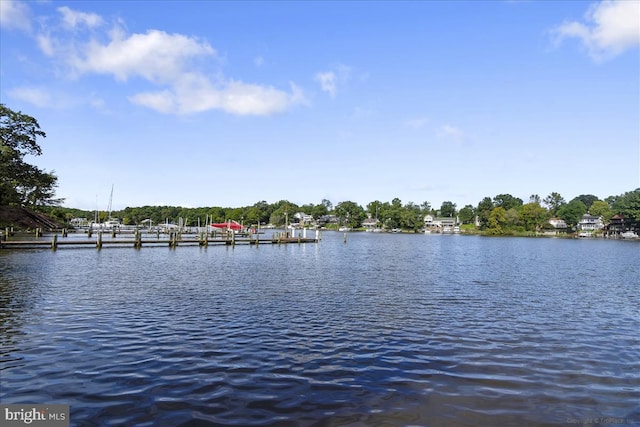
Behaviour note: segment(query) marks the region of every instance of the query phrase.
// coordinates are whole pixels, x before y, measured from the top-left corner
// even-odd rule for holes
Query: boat
[[[640,237],[635,232],[631,231],[627,231],[625,232],[620,234],[620,237],[624,239],[637,239]]]
[[[231,230],[235,232],[242,230],[244,227],[239,223],[235,221],[229,220],[227,222],[219,223],[211,223],[210,226],[214,228],[222,229]]]
[[[121,224],[119,219],[111,216],[112,210],[112,203],[114,186],[112,185],[109,202],[107,210],[107,220],[103,223],[98,222],[98,212],[96,209],[95,217],[95,221],[91,223],[89,227],[96,230],[119,230]]]
[[[95,230],[116,230],[120,228],[122,224],[120,222],[118,218],[113,218],[111,217],[103,223],[93,222],[90,224],[90,228],[94,229]]]

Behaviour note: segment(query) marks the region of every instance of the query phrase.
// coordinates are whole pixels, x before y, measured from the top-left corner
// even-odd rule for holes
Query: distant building
[[[623,233],[629,230],[630,225],[624,216],[617,214],[610,219],[609,223],[606,228],[607,235],[612,236],[618,235]]]
[[[370,230],[374,229],[378,227],[380,221],[376,218],[368,218],[363,221],[362,220],[362,225],[365,229]]]
[[[564,229],[568,228],[568,226],[565,221],[559,218],[550,218],[548,222],[556,229]]]
[[[88,227],[90,223],[88,219],[86,218],[74,218],[70,220],[70,224],[74,227]]]
[[[598,217],[587,214],[584,214],[582,218],[577,225],[577,229],[581,231],[595,231],[604,228],[604,225],[601,217]]]
[[[442,232],[452,231],[458,224],[457,218],[447,217],[434,217],[431,215],[426,215],[424,218],[424,228],[430,231]]]
[[[316,221],[318,226],[323,226],[329,224],[339,224],[339,218],[335,215],[321,215]]]
[[[298,212],[293,215],[293,218],[294,222],[299,224],[302,226],[310,226],[315,225],[314,217],[303,212]]]

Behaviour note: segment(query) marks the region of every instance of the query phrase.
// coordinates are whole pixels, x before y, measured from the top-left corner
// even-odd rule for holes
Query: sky
[[[107,209],[113,186],[113,210],[147,205],[240,207],[286,200],[298,204],[353,201],[365,207],[371,201],[429,202],[436,209],[445,201],[476,206],[484,197],[507,193],[527,201],[532,194],[560,193],[567,201],[584,193],[604,198],[640,188],[640,1],[353,1],[279,1],[28,1],[0,0],[0,101],[13,110],[35,117],[47,137],[39,140],[43,155],[25,160],[58,176],[57,196],[65,199],[64,206],[88,210]]]

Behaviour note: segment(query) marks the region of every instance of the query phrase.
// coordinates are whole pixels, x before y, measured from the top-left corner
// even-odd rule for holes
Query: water
[[[220,247],[126,248],[0,251],[0,402],[5,403],[70,403],[72,425],[132,425],[189,426],[204,425],[363,426],[414,425],[437,426],[542,426],[612,424],[640,425],[640,244],[622,241],[501,238],[459,236],[350,233],[345,245],[342,233],[325,232],[319,244]]]

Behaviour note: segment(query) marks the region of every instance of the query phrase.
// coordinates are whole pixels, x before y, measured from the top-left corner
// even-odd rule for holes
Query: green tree
[[[536,202],[532,202],[522,206],[520,210],[520,217],[522,222],[524,226],[527,231],[537,231],[541,229],[548,222],[549,216],[548,212]]]
[[[600,200],[595,200],[591,205],[589,209],[589,213],[594,216],[601,217],[604,222],[608,222],[612,215],[610,206],[607,202]]]
[[[459,220],[464,224],[469,224],[473,222],[475,218],[475,213],[474,209],[472,205],[466,205],[458,212]]]
[[[564,220],[568,227],[571,228],[575,227],[582,217],[587,211],[587,209],[583,202],[577,199],[573,199],[572,201],[565,205],[561,206],[557,213],[560,218]]]
[[[455,217],[456,215],[456,204],[450,201],[444,201],[441,206],[440,211],[440,216],[443,217]]]
[[[356,228],[360,227],[362,222],[366,217],[365,211],[361,206],[354,202],[350,201],[343,201],[338,204],[335,208],[336,215],[340,218],[342,224],[352,228]]]
[[[276,208],[272,212],[270,216],[269,222],[275,225],[281,226],[285,224],[285,222],[291,223],[292,216],[299,210],[299,207],[295,204],[285,200],[281,200],[275,204]]]
[[[329,212],[326,205],[321,203],[322,204],[315,205],[312,210],[310,214],[316,219],[328,214]]]
[[[420,206],[421,209],[425,215],[430,213],[432,209],[430,202],[426,201],[424,201]]]
[[[54,199],[57,183],[57,178],[53,173],[49,173],[23,161],[26,155],[40,156],[42,152],[37,140],[46,137],[35,118],[20,112],[16,112],[0,103],[0,205],[25,205],[29,206],[44,205],[56,205],[61,203],[63,199]]]
[[[485,229],[488,225],[489,217],[494,207],[491,197],[486,197],[481,201],[480,201],[476,209],[476,215],[478,215],[479,220],[481,229]]]
[[[585,206],[587,210],[589,210],[591,206],[595,201],[599,200],[597,196],[589,194],[590,195],[588,195],[583,194],[576,197],[571,201],[578,200],[582,202]]]
[[[516,227],[520,225],[520,213],[518,209],[512,207],[506,211],[506,222],[507,226],[512,227]]]
[[[495,196],[493,200],[494,207],[503,207],[507,211],[512,208],[518,208],[523,205],[523,201],[519,198],[513,196],[509,194],[500,194]]]
[[[640,228],[640,188],[633,191],[627,192],[621,195],[608,198],[612,204],[612,213],[616,214],[620,214],[633,223],[636,228]]]
[[[491,234],[503,234],[503,228],[507,222],[507,211],[501,206],[493,208],[489,214],[488,223],[488,232]]]
[[[562,205],[566,203],[564,199],[560,194],[556,192],[551,192],[543,201],[543,203],[547,208],[552,216],[556,216],[558,211]]]
[[[400,224],[401,228],[416,231],[424,227],[424,216],[420,207],[412,202],[408,202],[405,206],[402,207],[401,214],[401,222]]]

